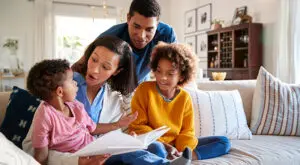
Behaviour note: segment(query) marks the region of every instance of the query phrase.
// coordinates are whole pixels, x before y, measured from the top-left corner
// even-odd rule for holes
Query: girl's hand
[[[121,128],[126,127],[132,122],[135,120],[136,120],[137,116],[138,116],[138,112],[135,112],[135,113],[127,115],[124,113],[121,117],[117,123],[117,125]]]
[[[136,138],[137,136],[137,135],[134,131],[130,131],[132,132],[129,132],[129,136],[130,135]]]
[[[169,144],[165,143],[163,143],[166,149],[166,150],[168,153],[167,159],[172,160],[176,158],[181,156],[181,153],[173,146]]]
[[[112,155],[109,154],[106,154],[102,155],[93,156],[85,157],[79,157],[78,164],[79,165],[103,165],[107,159]]]

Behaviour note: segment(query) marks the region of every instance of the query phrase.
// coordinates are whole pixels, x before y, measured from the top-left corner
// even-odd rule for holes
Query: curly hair
[[[173,43],[169,44],[160,42],[153,50],[152,52],[150,66],[154,73],[157,69],[160,59],[165,59],[170,61],[175,67],[179,68],[180,76],[182,76],[183,80],[178,82],[178,85],[182,86],[184,85],[193,79],[196,73],[197,63],[198,60],[195,54],[191,49],[189,46],[183,44]]]
[[[159,19],[161,12],[161,8],[157,0],[133,0],[130,6],[129,13],[130,16],[133,16],[134,14],[134,12],[136,12],[146,17],[157,17]]]
[[[67,77],[66,72],[69,68],[70,70],[70,65],[68,61],[66,60],[58,59],[54,59],[56,60],[44,60],[35,64],[30,70],[27,79],[27,88],[29,92],[43,100],[49,100],[52,98],[52,94],[57,88],[59,86],[63,85],[63,84]]]

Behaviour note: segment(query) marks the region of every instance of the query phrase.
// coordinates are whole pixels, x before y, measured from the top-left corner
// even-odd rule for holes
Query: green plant
[[[81,38],[80,40],[80,37],[76,36],[63,36],[63,46],[67,48],[77,49],[75,48],[80,47],[83,45],[80,43]]]
[[[214,19],[214,21],[213,19],[211,23],[214,24],[224,24],[224,20],[216,19]]]
[[[17,50],[18,48],[18,40],[16,39],[12,39],[8,38],[2,46],[7,48],[11,50]]]

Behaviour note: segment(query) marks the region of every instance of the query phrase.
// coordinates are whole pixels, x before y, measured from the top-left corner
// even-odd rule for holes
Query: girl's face
[[[78,89],[76,81],[73,80],[73,72],[70,68],[68,71],[67,69],[66,75],[67,77],[65,81],[62,86],[63,92],[63,100],[65,101],[69,101],[69,102],[74,100],[76,97],[76,96]]]
[[[97,85],[102,86],[111,76],[116,75],[119,71],[117,70],[119,65],[120,57],[116,54],[108,49],[102,46],[97,46],[93,52],[92,53],[88,61],[86,77],[85,76],[87,85],[91,86],[95,86]]]
[[[181,77],[179,68],[173,66],[171,61],[162,58],[162,59],[159,60],[157,68],[154,74],[156,78],[157,83],[160,90],[165,92],[172,91],[176,88],[179,81],[182,80],[182,77]]]

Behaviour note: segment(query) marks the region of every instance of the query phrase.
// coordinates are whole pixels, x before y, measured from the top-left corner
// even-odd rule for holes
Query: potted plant
[[[212,29],[215,30],[221,28],[222,28],[222,24],[224,24],[224,20],[217,19],[213,19],[215,20],[212,20]]]
[[[18,48],[18,41],[19,40],[15,39],[8,38],[2,46],[2,47],[7,48],[9,49],[11,54],[14,55],[15,55]]]

